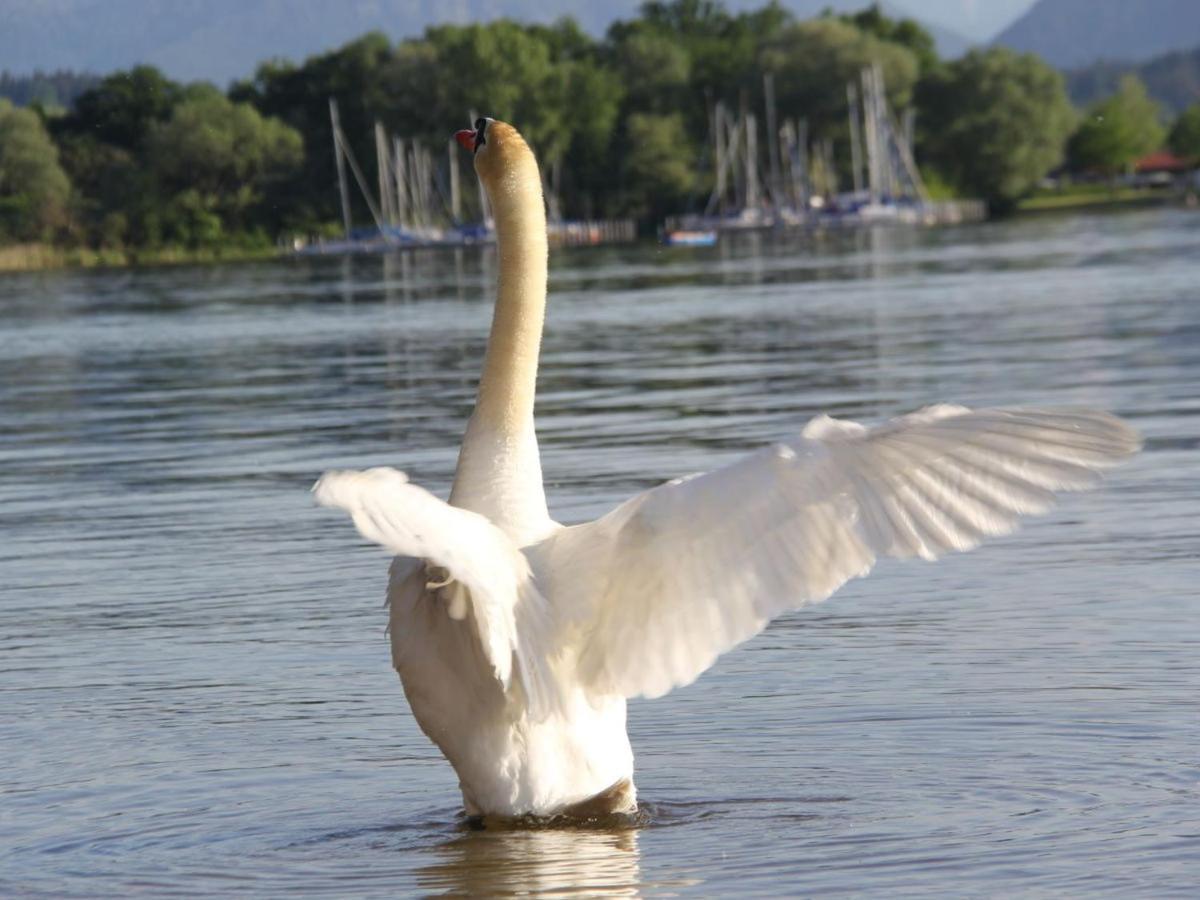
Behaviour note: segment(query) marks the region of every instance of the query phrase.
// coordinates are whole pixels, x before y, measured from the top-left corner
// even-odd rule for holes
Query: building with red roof
[[[1167,150],[1160,150],[1149,154],[1136,161],[1134,167],[1135,172],[1139,174],[1170,173],[1179,173],[1188,172],[1196,166],[1192,160],[1177,156]]]

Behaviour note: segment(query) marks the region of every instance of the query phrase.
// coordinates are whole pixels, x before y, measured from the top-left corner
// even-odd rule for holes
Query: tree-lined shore
[[[69,110],[36,103],[24,109],[0,99],[0,246],[54,247],[50,258],[71,262],[206,258],[268,252],[282,238],[340,231],[328,100],[337,99],[344,131],[370,182],[374,174],[374,123],[444,153],[448,136],[473,110],[516,122],[537,150],[566,217],[629,216],[650,227],[663,216],[701,207],[712,185],[709,125],[712,107],[762,109],[764,74],[770,73],[781,114],[805,120],[810,138],[833,143],[844,184],[849,166],[846,86],[869,64],[881,67],[891,108],[915,112],[916,157],[927,179],[941,194],[984,198],[997,213],[1009,210],[1066,160],[1074,169],[1113,174],[1163,143],[1169,123],[1134,78],[1123,81],[1116,94],[1084,113],[1071,108],[1061,75],[1035,56],[990,48],[949,62],[938,59],[931,37],[914,21],[890,19],[875,6],[856,14],[797,21],[777,3],[735,14],[708,0],[646,3],[636,18],[616,23],[598,40],[567,19],[550,26],[507,22],[429,28],[422,37],[394,43],[376,32],[302,63],[269,61],[225,92],[205,83],[180,85],[149,66],[113,74],[78,95]],[[1175,122],[1170,144],[1179,154],[1200,155],[1200,109],[1192,108]]]

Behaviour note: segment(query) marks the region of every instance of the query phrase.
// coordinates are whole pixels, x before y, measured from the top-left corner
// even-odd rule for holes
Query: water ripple
[[[1127,416],[1146,434],[1146,451],[1099,492],[1074,498],[1024,531],[962,559],[883,566],[824,606],[782,618],[689,689],[629,709],[643,808],[636,820],[581,827],[471,828],[459,813],[454,775],[413,723],[389,665],[381,609],[385,558],[311,510],[307,489],[322,468],[394,463],[437,492],[447,491],[485,339],[495,259],[490,250],[220,267],[0,276],[0,758],[0,896],[536,894],[546,896],[929,894],[983,895],[1194,896],[1200,829],[1200,629],[1196,446],[1200,446],[1200,218],[1175,210],[1059,217],[932,231],[885,230],[790,239],[750,236],[684,252],[648,247],[556,251],[539,397],[539,424],[552,510],[566,521],[592,516],[659,480],[715,465],[794,430],[816,412],[875,419],[937,401],[1103,406]]]

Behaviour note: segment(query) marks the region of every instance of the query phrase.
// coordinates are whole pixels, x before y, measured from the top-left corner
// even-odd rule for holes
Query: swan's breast
[[[619,782],[632,779],[633,758],[626,731],[626,702],[618,696],[598,698],[587,695],[579,685],[567,685],[562,711],[542,721],[532,721],[521,706],[500,687],[468,622],[451,619],[445,603],[426,588],[424,564],[419,561],[396,561],[389,597],[392,657],[417,723],[449,760],[458,774],[469,813],[513,816],[556,811],[601,794]]]

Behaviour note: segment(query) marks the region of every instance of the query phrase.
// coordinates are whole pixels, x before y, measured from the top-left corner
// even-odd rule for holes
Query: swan
[[[825,599],[849,579],[867,574],[878,557],[933,559],[1014,529],[1020,516],[1047,511],[1057,491],[1083,490],[1141,446],[1137,433],[1114,416],[1099,411],[932,406],[873,427],[818,415],[793,436],[714,471],[669,482],[631,498],[595,521],[563,527],[548,516],[534,425],[535,383],[546,299],[547,237],[540,175],[534,156],[516,128],[484,117],[455,137],[470,152],[493,209],[499,257],[497,298],[474,411],[467,423],[449,501],[443,502],[392,468],[326,472],[313,487],[316,503],[348,512],[361,536],[393,553],[387,597],[392,660],[416,720],[458,774],[465,811],[471,817],[588,816],[635,811],[637,803],[626,717],[627,698],[655,698],[696,679],[721,654],[760,632],[776,615]]]

